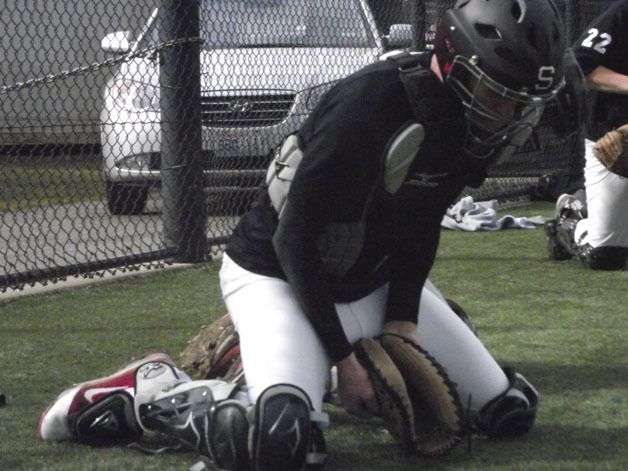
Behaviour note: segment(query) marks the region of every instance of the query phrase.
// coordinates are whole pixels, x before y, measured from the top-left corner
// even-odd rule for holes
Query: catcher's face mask
[[[467,153],[476,158],[487,158],[493,155],[494,151],[509,143],[511,137],[517,134],[525,127],[534,127],[539,121],[546,103],[555,96],[556,92],[541,96],[515,91],[500,84],[489,77],[474,62],[474,58],[468,59],[461,56],[456,56],[447,75],[447,81],[461,99],[466,111],[468,130],[464,146]]]

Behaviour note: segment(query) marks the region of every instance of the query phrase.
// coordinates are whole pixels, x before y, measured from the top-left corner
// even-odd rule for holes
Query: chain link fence
[[[263,176],[272,151],[287,134],[296,131],[324,93],[337,80],[393,50],[429,48],[437,18],[454,1],[364,0],[116,0],[85,0],[50,2],[43,0],[8,0],[0,14],[1,40],[0,93],[0,292],[30,284],[54,282],[72,276],[99,276],[111,272],[161,267],[172,262],[203,262],[220,253],[238,217],[252,201]],[[581,171],[580,140],[559,141],[548,126],[542,126],[525,149],[493,169],[487,184],[474,193],[480,197],[510,198],[526,194],[532,181],[545,173],[572,173]],[[559,1],[570,41],[611,1]]]

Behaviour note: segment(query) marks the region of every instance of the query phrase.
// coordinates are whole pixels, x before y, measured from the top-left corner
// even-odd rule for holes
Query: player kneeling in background
[[[550,258],[556,260],[578,259],[591,269],[602,270],[616,270],[624,268],[628,254],[628,53],[628,1],[619,1],[610,7],[590,24],[576,43],[574,50],[576,58],[586,76],[589,89],[590,112],[586,125],[585,156],[585,191],[580,191],[572,195],[562,195],[557,201],[555,218],[547,223],[545,229],[548,239],[548,250]]]

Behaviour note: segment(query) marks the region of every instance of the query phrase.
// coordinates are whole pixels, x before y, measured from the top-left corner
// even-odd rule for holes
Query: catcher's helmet
[[[564,84],[563,69],[563,55],[565,51],[564,25],[553,0],[458,0],[453,8],[446,11],[437,26],[434,49],[445,80],[452,86],[465,105],[469,122],[469,133],[466,149],[473,157],[488,157],[523,126],[527,127],[537,124],[545,104],[556,95]]]

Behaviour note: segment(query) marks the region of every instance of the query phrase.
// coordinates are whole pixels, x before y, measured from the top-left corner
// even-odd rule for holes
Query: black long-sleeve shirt
[[[628,75],[628,1],[618,1],[590,23],[576,42],[574,46],[574,52],[585,76],[589,74],[600,65],[621,74]],[[586,132],[589,139],[596,140],[609,131],[628,122],[628,95],[591,90],[589,93],[591,109],[587,121]]]
[[[303,158],[291,185],[286,206],[279,221],[266,190],[262,188],[257,202],[240,220],[225,251],[238,264],[251,271],[288,280],[332,359],[341,360],[352,351],[339,320],[333,303],[359,299],[385,283],[390,283],[385,320],[417,321],[420,293],[434,261],[437,250],[442,216],[467,184],[480,184],[490,159],[479,160],[466,156],[462,149],[466,128],[463,107],[455,94],[430,71],[417,78],[416,88],[425,96],[412,106],[396,65],[389,61],[381,61],[365,68],[344,79],[325,95],[298,133]],[[425,128],[425,138],[404,183],[396,193],[387,192],[383,184],[383,159],[391,138],[402,128],[417,120],[417,112],[421,115],[421,123]],[[358,231],[361,243],[359,254],[348,270],[338,274],[326,266],[321,252],[333,226],[335,233]]]

